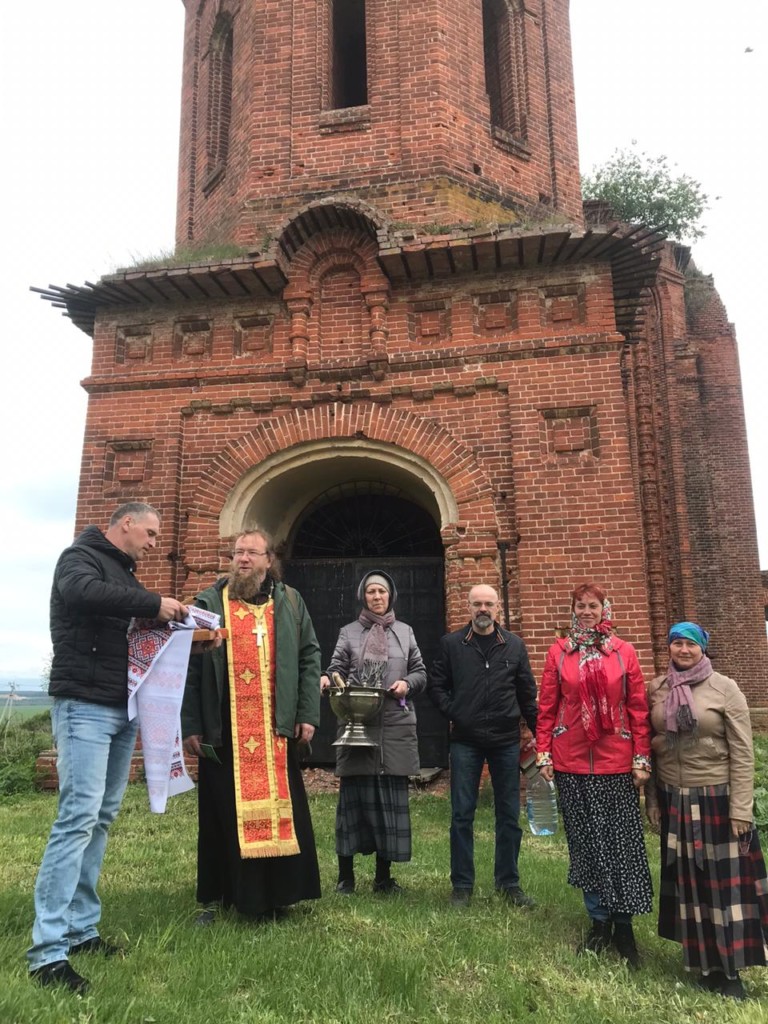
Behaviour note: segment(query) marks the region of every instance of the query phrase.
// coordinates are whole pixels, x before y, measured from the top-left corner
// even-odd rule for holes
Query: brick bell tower
[[[536,672],[556,630],[569,624],[569,593],[576,583],[592,578],[607,587],[621,635],[635,643],[648,676],[667,665],[666,629],[671,621],[697,618],[712,632],[715,667],[739,680],[754,709],[768,708],[768,664],[736,339],[711,281],[689,271],[690,253],[641,225],[618,224],[598,209],[585,221],[580,196],[567,0],[185,0],[186,14],[176,259],[161,267],[129,268],[90,284],[45,290],[94,341],[77,526],[103,520],[120,500],[140,496],[162,510],[165,551],[142,563],[142,578],[165,592],[194,595],[225,565],[233,534],[254,521],[273,533],[308,604],[327,657],[340,624],[355,615],[354,582],[366,558],[393,572],[403,599],[397,612],[413,626],[428,662],[442,632],[466,622],[466,593],[477,582],[492,582],[503,598],[505,621],[524,635]]]
[[[332,196],[338,202],[366,203],[389,223],[406,227],[509,224],[543,212],[562,222],[582,223],[567,0],[420,0],[419,4],[378,0],[268,0],[254,5],[234,0],[187,0],[177,243],[185,248],[212,241],[259,247],[310,203]]]

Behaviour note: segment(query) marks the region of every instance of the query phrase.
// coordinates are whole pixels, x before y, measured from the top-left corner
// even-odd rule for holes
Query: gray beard
[[[229,573],[228,589],[230,598],[247,602],[251,602],[258,592],[265,577],[266,573],[259,574],[253,573],[243,576],[233,571]]]
[[[494,622],[493,618],[487,614],[483,613],[476,616],[473,624],[480,630],[485,630]]]

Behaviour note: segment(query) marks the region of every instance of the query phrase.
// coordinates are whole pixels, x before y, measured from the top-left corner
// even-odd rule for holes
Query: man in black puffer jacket
[[[487,762],[493,788],[496,826],[495,888],[515,906],[532,908],[534,901],[519,887],[518,858],[522,834],[519,824],[520,783],[519,778],[520,720],[522,716],[531,732],[535,732],[537,715],[536,686],[523,640],[496,623],[499,607],[498,594],[488,585],[473,586],[469,594],[470,624],[443,637],[430,677],[430,696],[451,723],[450,773],[452,817],[450,833],[452,904],[462,907],[470,902],[475,877],[473,827],[483,764]]]
[[[42,985],[57,984],[82,993],[89,983],[68,964],[69,953],[118,951],[99,937],[100,902],[96,890],[110,824],[118,813],[127,782],[139,722],[127,718],[128,676],[127,630],[133,616],[165,622],[184,619],[188,609],[177,600],[147,591],[134,577],[137,562],[156,545],[160,528],[158,512],[146,503],[129,502],[115,510],[106,533],[90,525],[59,558],[54,574],[50,606],[50,623],[53,647],[49,692],[54,698],[52,717],[54,738],[58,753],[59,807],[36,882],[33,945],[27,953],[32,977]]]

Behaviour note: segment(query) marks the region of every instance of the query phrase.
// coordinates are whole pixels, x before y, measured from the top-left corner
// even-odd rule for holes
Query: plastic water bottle
[[[553,782],[547,781],[538,773],[534,777],[527,780],[526,798],[528,824],[531,831],[534,835],[552,835],[557,831],[558,823],[558,814],[555,787]]]

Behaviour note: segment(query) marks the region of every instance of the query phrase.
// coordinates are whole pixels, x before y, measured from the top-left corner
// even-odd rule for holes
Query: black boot
[[[721,995],[741,1001],[748,998],[742,982],[737,971],[735,978],[731,979],[724,976],[718,990]]]
[[[354,862],[352,856],[345,856],[339,855],[338,858],[339,871],[336,892],[345,895],[350,895],[354,893],[355,889]]]
[[[631,922],[614,922],[613,929],[613,945],[619,954],[627,963],[632,970],[638,970],[640,966],[640,957],[637,948]]]
[[[591,951],[597,953],[604,951],[610,945],[611,939],[612,925],[612,921],[602,921],[591,918],[591,927],[579,949],[578,952]]]
[[[725,975],[722,971],[714,970],[707,974],[701,974],[697,980],[696,984],[701,988],[707,991],[718,992],[723,984],[727,980]]]
[[[402,894],[403,890],[391,876],[390,872],[391,866],[391,862],[381,857],[377,853],[376,860],[376,866],[375,877],[373,885],[373,891],[379,893],[390,895]]]

